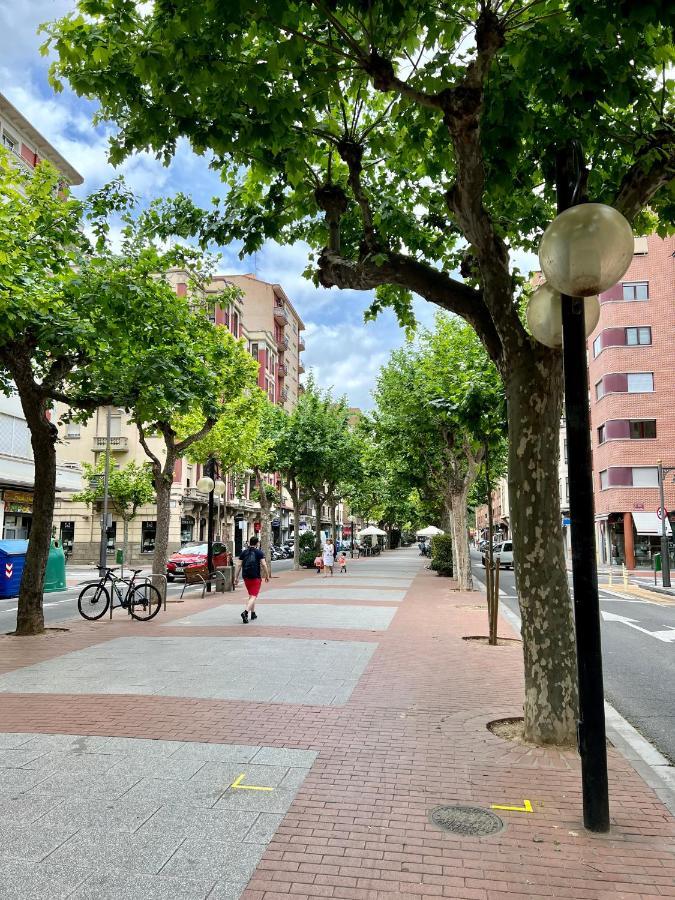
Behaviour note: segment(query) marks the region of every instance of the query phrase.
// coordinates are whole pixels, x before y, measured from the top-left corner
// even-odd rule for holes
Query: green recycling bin
[[[44,593],[49,593],[59,591],[67,590],[65,559],[65,554],[59,540],[52,540],[51,547],[49,553],[45,576],[44,589]]]
[[[124,562],[124,549],[120,548],[116,550],[116,560],[115,560],[117,565],[122,565]]]
[[[654,568],[654,572],[658,572],[662,571],[662,558],[661,553],[656,553],[653,558]]]

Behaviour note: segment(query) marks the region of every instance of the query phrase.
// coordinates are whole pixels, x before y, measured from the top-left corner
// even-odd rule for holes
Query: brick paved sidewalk
[[[487,631],[483,595],[450,592],[448,582],[425,570],[414,550],[350,562],[346,578],[320,579],[312,572],[285,572],[262,594],[258,622],[243,626],[238,618],[243,592],[172,605],[155,623],[129,623],[119,611],[112,622],[68,622],[70,630],[27,639],[0,637],[0,748],[0,813],[20,805],[29,826],[32,855],[4,835],[0,848],[0,897],[164,897],[263,900],[286,897],[380,898],[436,896],[456,898],[548,897],[601,898],[675,897],[675,821],[625,759],[610,748],[611,835],[591,837],[582,828],[579,767],[577,754],[521,746],[492,736],[485,723],[522,711],[522,660],[519,642],[494,648],[461,639]],[[486,838],[457,837],[430,824],[429,811],[442,804],[522,806],[529,799],[533,812],[500,811],[506,829]],[[100,813],[113,843],[107,859],[98,830],[97,876],[91,870],[92,818],[84,804],[105,803]],[[240,769],[249,784],[265,785],[268,794],[234,793]],[[64,734],[104,737],[103,741],[38,736]],[[84,778],[83,759],[96,773]],[[499,633],[515,637],[506,622]]]

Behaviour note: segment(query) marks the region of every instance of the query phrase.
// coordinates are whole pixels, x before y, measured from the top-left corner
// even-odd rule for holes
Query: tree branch
[[[147,443],[145,432],[143,426],[138,422],[136,422],[137,428],[139,435],[139,440],[146,454],[150,458],[156,477],[161,471],[161,461],[150,449]]]
[[[359,206],[364,230],[364,242],[369,251],[377,251],[381,246],[381,242],[374,225],[369,199],[363,187],[361,179],[363,148],[361,144],[345,139],[338,144],[338,151],[343,161],[347,164],[349,173],[348,180],[354,196]]]
[[[319,259],[319,281],[325,288],[334,286],[359,290],[370,290],[384,284],[391,284],[413,291],[425,299],[460,316],[473,326],[484,342],[492,359],[497,362],[502,356],[502,344],[486,306],[481,292],[451,278],[445,273],[427,264],[396,253],[388,253],[384,262],[378,266],[367,257],[358,262],[342,257],[339,253],[325,248]]]
[[[208,418],[205,423],[199,431],[175,443],[175,452],[180,456],[194,443],[200,440],[207,435],[216,423],[216,418]]]
[[[672,122],[654,134],[649,143],[637,157],[635,162],[625,174],[613,205],[630,221],[646,206],[651,198],[675,177],[675,128]]]

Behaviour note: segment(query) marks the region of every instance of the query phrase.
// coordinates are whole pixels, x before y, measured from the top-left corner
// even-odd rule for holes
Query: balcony
[[[273,311],[274,319],[283,327],[288,320],[288,316],[287,311],[284,305],[280,303],[275,303]]]
[[[298,340],[298,350],[301,352],[305,350],[305,341],[303,337],[299,335]]]
[[[281,333],[276,333],[275,338],[277,349],[281,352],[288,349],[289,343],[289,338]]]
[[[204,503],[208,503],[208,499],[209,495],[207,493],[199,491],[196,487],[186,487],[185,490],[185,497],[190,499],[195,502]]]
[[[111,436],[110,441],[110,451],[114,453],[117,452],[128,452],[128,437],[124,436]],[[101,437],[97,436],[93,438],[93,451],[105,451],[106,449],[107,440],[105,436]]]
[[[288,368],[286,364],[282,363],[281,362],[278,366],[278,374],[280,378],[284,378],[288,373]]]
[[[285,402],[288,398],[288,389],[285,387],[280,390],[280,399]]]
[[[302,360],[299,360],[298,365],[298,374],[302,374],[306,371],[304,363]]]

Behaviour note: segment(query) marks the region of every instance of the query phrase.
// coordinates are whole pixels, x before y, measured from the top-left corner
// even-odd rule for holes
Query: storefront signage
[[[23,513],[32,513],[33,505],[33,494],[28,492],[21,491],[5,490],[3,495],[4,503],[4,508],[6,512]]]
[[[640,511],[645,509],[645,505],[644,502],[635,502],[632,508],[636,511]]]

